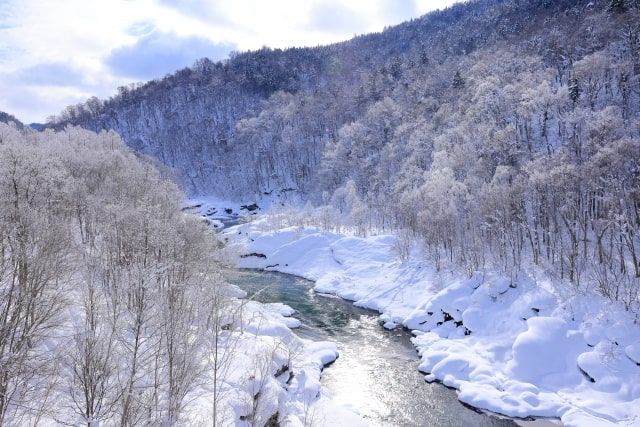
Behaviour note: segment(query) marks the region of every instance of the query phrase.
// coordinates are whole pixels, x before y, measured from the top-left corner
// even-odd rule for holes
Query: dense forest
[[[447,259],[473,272],[490,265],[513,275],[526,266],[537,265],[579,290],[588,288],[637,310],[640,286],[640,3],[629,0],[560,1],[476,0],[451,7],[382,31],[329,46],[239,53],[218,64],[205,59],[164,78],[119,89],[118,95],[103,101],[93,98],[81,105],[72,106],[49,122],[49,127],[62,128],[72,123],[95,131],[115,129],[132,148],[156,157],[176,171],[191,194],[215,194],[235,198],[250,198],[279,189],[295,188],[303,199],[316,205],[326,225],[347,224],[363,234],[373,229],[392,229],[411,238],[419,237],[438,266]]]
[[[0,425],[135,426],[188,426],[273,425],[279,418],[293,425],[311,425],[314,404],[326,405],[326,398],[319,396],[321,367],[338,357],[334,344],[301,340],[289,328],[301,324],[295,319],[284,319],[294,311],[281,304],[263,305],[246,298],[246,294],[223,280],[222,243],[210,223],[184,204],[184,195],[173,181],[173,175],[155,159],[133,152],[114,131],[96,133],[77,127],[68,127],[63,131],[37,130],[0,122]]]
[[[147,425],[172,424],[182,417],[190,394],[207,384],[210,402],[215,402],[216,378],[211,376],[221,368],[217,358],[209,357],[212,351],[222,359],[213,342],[221,337],[222,322],[232,324],[234,314],[214,260],[217,241],[199,218],[184,214],[180,209],[181,196],[176,186],[162,176],[151,162],[137,157],[114,132],[97,134],[75,127],[59,133],[49,130],[39,133],[0,123],[0,316],[0,425],[34,425],[40,423],[62,425],[96,425],[104,421],[116,425]]]

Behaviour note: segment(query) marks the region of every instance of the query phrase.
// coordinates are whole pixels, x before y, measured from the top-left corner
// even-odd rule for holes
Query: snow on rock
[[[512,359],[507,363],[506,372],[511,378],[526,382],[536,382],[551,387],[555,385],[572,385],[580,382],[580,376],[576,366],[576,358],[582,352],[588,350],[580,332],[570,330],[569,325],[562,319],[551,317],[538,317],[527,320],[528,330],[518,335],[515,340],[512,347]]]
[[[458,389],[460,400],[475,407],[515,417],[559,417],[566,426],[599,425],[640,425],[640,328],[623,308],[594,295],[567,295],[567,286],[556,284],[534,268],[509,277],[489,269],[469,275],[449,266],[437,271],[430,262],[417,256],[401,262],[394,253],[395,236],[354,237],[323,231],[317,228],[290,227],[279,230],[266,216],[227,230],[224,234],[236,254],[261,253],[264,257],[237,258],[239,266],[271,269],[315,280],[315,291],[352,300],[356,305],[380,311],[380,322],[388,329],[401,324],[414,332],[413,342],[421,358],[419,369],[428,381],[438,381]],[[325,363],[333,357],[329,348],[319,362]]]
[[[638,365],[640,366],[640,342],[631,345],[629,345],[625,348],[625,352],[627,356],[628,357],[634,362]]]
[[[307,347],[308,351],[318,360],[320,368],[333,362],[337,359],[338,355],[337,347],[334,343],[328,342],[308,342]]]
[[[265,308],[274,314],[281,322],[285,324],[288,328],[293,329],[297,328],[301,326],[300,320],[290,317],[295,313],[294,309],[287,305],[282,303],[271,303],[267,304],[263,304]]]
[[[300,238],[299,234],[295,228],[287,228],[289,229],[284,229],[277,233],[261,233],[257,235],[252,243],[252,251],[259,253],[263,253],[271,251],[272,249],[284,246]]]
[[[592,388],[596,390],[611,394],[625,394],[635,399],[640,398],[640,377],[637,364],[628,358],[623,350],[619,347],[606,342],[601,342],[591,351],[582,353],[578,358],[578,365],[583,373],[593,382]],[[630,379],[635,379],[636,383],[630,386],[624,382],[619,381],[619,376],[625,376]]]
[[[437,293],[423,305],[419,306],[405,318],[404,323],[409,329],[421,329],[430,330],[446,322],[453,320],[460,320],[462,316],[462,311],[467,309],[468,303],[468,298],[473,292],[477,285],[476,281],[465,280],[454,283]]]
[[[225,200],[211,196],[204,196],[202,197],[189,199],[184,202],[183,210],[189,212],[196,212],[210,219],[226,219],[233,218],[240,214],[240,209],[241,203]]]
[[[337,359],[338,353],[336,345],[330,342],[315,342],[299,338],[290,329],[300,325],[300,320],[291,317],[296,311],[283,303],[262,304],[255,301],[235,299],[237,315],[228,328],[222,331],[218,341],[221,367],[218,379],[221,400],[218,404],[219,425],[235,425],[239,426],[262,425],[275,416],[280,426],[305,426],[314,418],[314,425],[325,426],[364,426],[362,419],[351,410],[333,401],[322,386],[320,379],[324,367]],[[186,417],[189,425],[203,425],[212,423],[212,390],[197,390],[188,399],[190,403]],[[234,287],[230,287],[230,294],[245,297]]]
[[[395,329],[398,325],[398,324],[394,322],[389,321],[382,324],[385,329],[391,330]]]
[[[216,229],[220,229],[224,228],[224,223],[221,221],[217,219],[211,219],[213,220],[209,220],[212,227]]]
[[[402,319],[398,317],[393,317],[388,314],[388,313],[385,313],[381,314],[379,319],[385,329],[391,330],[395,329],[400,326],[401,326],[402,322]]]
[[[292,316],[295,312],[295,310],[291,307],[285,304],[279,302],[275,303],[272,303],[262,304],[271,311],[279,314],[282,316],[287,317]]]

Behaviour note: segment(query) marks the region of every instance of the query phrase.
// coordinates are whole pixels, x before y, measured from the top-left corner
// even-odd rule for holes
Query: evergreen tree
[[[419,51],[419,60],[421,64],[425,65],[429,63],[429,56],[428,54],[425,46],[421,46],[420,50]]]
[[[461,75],[459,71],[456,71],[456,72],[453,79],[452,86],[455,89],[459,89],[464,87],[465,86],[465,82]]]
[[[391,61],[389,67],[389,71],[391,75],[394,79],[398,79],[402,74],[402,62],[400,58],[400,57],[395,56]]]
[[[569,96],[570,98],[573,102],[575,104],[579,98],[581,93],[581,89],[578,81],[576,77],[571,77],[569,80]]]

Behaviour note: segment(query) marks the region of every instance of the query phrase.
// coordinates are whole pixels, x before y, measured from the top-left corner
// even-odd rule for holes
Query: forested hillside
[[[319,392],[321,368],[338,357],[334,343],[303,341],[288,328],[301,325],[297,319],[285,319],[294,312],[283,304],[265,305],[241,298],[245,293],[222,280],[219,241],[211,227],[200,217],[181,207],[185,195],[148,160],[125,146],[115,132],[94,133],[77,127],[58,132],[47,130],[40,132],[0,123],[0,425],[108,425],[127,426],[150,425],[264,425],[281,417],[298,426],[319,406],[331,414],[343,412]],[[287,373],[288,382],[279,378]]]
[[[71,123],[95,130],[114,129],[128,145],[177,169],[190,193],[245,197],[293,187],[307,200],[325,207],[323,212],[335,222],[345,217],[362,233],[380,226],[423,238],[437,265],[446,258],[474,271],[493,264],[512,274],[528,263],[546,266],[551,274],[579,288],[586,284],[632,308],[638,304],[640,203],[640,5],[633,0],[560,1],[477,0],[437,12],[386,30],[330,46],[241,53],[220,64],[205,60],[161,79],[124,89],[107,101],[92,99],[85,104],[69,108],[48,125],[59,128]]]
[[[25,131],[0,123],[0,315],[0,425],[31,425],[39,422],[72,425],[106,422],[121,425],[172,423],[184,415],[185,397],[204,381],[204,367],[211,371],[209,337],[218,336],[221,318],[232,314],[223,303],[223,287],[212,258],[216,242],[198,218],[186,216],[179,210],[180,194],[176,186],[164,179],[150,163],[138,159],[113,132],[98,135],[75,127],[62,133]]]
[[[0,111],[0,123],[10,123],[12,122],[20,129],[24,128],[24,124],[18,120],[18,119],[11,115],[7,113]]]

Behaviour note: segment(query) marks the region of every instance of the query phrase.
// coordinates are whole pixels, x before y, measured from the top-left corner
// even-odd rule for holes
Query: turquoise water
[[[253,270],[229,270],[225,275],[227,280],[248,292],[249,296],[261,302],[282,302],[296,309],[295,317],[301,320],[304,325],[295,331],[302,337],[318,340],[330,340],[337,344],[340,354],[338,360],[324,370],[322,382],[332,397],[342,404],[353,407],[371,426],[515,426],[516,422],[479,413],[461,404],[457,399],[455,391],[438,384],[428,384],[417,370],[419,358],[410,340],[411,334],[404,330],[388,331],[379,324],[377,312],[359,308],[344,300],[315,293],[312,289],[313,283],[291,275]]]

